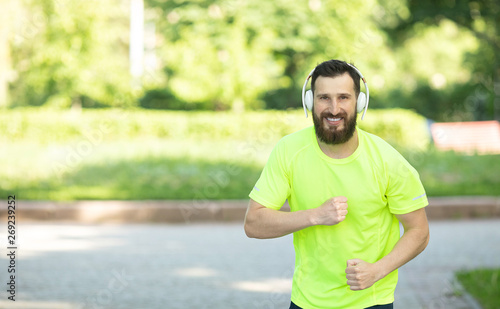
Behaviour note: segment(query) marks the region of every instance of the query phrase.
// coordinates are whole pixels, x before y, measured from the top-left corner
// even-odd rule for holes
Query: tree
[[[13,63],[16,69],[17,77],[11,84],[12,101],[14,106],[23,105],[33,105],[38,106],[46,104],[59,107],[80,106],[104,106],[125,104],[119,97],[125,97],[130,84],[128,76],[128,48],[127,44],[128,24],[128,12],[118,0],[111,1],[41,0],[24,0],[17,13],[18,21],[14,26],[14,34],[11,43]]]
[[[480,47],[466,59],[466,63],[473,74],[473,79],[471,83],[475,85],[476,99],[471,103],[476,109],[486,108],[486,113],[500,121],[500,2],[492,0],[478,0],[474,1],[458,0],[451,1],[443,0],[408,0],[408,7],[410,14],[407,19],[400,19],[395,27],[388,30],[396,37],[406,36],[410,31],[420,24],[425,26],[438,25],[444,20],[449,20],[474,35],[480,43]],[[481,93],[489,93],[489,100]]]
[[[307,74],[319,62],[333,58],[339,58],[354,62],[361,67],[381,68],[390,51],[384,47],[384,33],[376,28],[370,17],[376,1],[331,1],[311,0],[307,1],[223,0],[202,1],[186,0],[169,1],[147,0],[145,6],[157,16],[153,18],[163,43],[159,54],[167,79],[167,87],[186,102],[207,102],[207,106],[217,106],[222,109],[239,109],[243,103],[248,107],[255,108],[264,106],[270,102],[262,102],[263,95],[275,93],[273,100],[278,96],[291,101],[276,105],[300,107],[300,90]],[[381,57],[366,57],[366,51],[374,51]]]

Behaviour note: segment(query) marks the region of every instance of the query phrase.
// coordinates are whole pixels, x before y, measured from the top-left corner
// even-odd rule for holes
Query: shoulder
[[[303,153],[303,151],[309,149],[313,145],[314,127],[307,127],[291,134],[285,136],[278,141],[273,150],[270,157],[276,159],[286,166],[287,166],[296,158],[298,154]]]
[[[299,151],[305,147],[310,146],[313,141],[314,129],[312,126],[305,128],[291,134],[285,136],[277,143],[276,148],[277,148],[290,154],[293,154]]]
[[[404,159],[402,155],[391,145],[386,141],[380,137],[371,133],[358,129],[358,134],[360,134],[364,140],[366,151],[368,151],[372,157],[377,157],[384,161],[391,161],[397,159]]]
[[[391,145],[380,137],[370,133],[360,130],[361,135],[362,134],[365,141],[365,149],[366,153],[373,164],[382,168],[390,174],[404,174],[406,177],[409,173],[418,174],[414,167],[410,164],[402,154]]]

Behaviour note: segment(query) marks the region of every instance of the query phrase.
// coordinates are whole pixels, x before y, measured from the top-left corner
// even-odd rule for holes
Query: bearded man
[[[360,92],[360,78],[364,78],[353,65],[337,60],[329,60],[318,65],[311,74],[311,87],[312,97],[308,107],[312,111],[314,125],[284,137],[275,146],[261,175],[252,191],[244,225],[247,236],[254,238],[274,238],[293,233],[295,263],[290,308],[325,309],[393,308],[395,290],[398,278],[397,269],[414,258],[424,250],[429,240],[429,231],[425,208],[428,204],[424,188],[415,169],[392,147],[381,138],[357,128],[357,112],[367,108]],[[279,210],[287,199],[290,206],[290,212]],[[400,222],[405,232],[400,236]]]

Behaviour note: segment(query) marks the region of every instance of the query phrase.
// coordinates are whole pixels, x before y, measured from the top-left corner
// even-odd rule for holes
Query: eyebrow
[[[329,96],[332,94],[328,93],[318,93],[317,92],[316,97],[325,96]],[[353,96],[349,93],[337,93],[334,95],[339,96]]]

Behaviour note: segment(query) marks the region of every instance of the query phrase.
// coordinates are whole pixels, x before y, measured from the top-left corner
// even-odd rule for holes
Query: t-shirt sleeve
[[[389,170],[389,180],[386,195],[390,211],[394,214],[405,214],[427,206],[428,202],[425,190],[419,176],[418,172],[400,155],[391,160]]]
[[[249,197],[264,206],[274,209],[280,209],[290,194],[290,184],[285,159],[284,144],[280,141],[273,150],[256,184],[251,192],[250,191]]]

